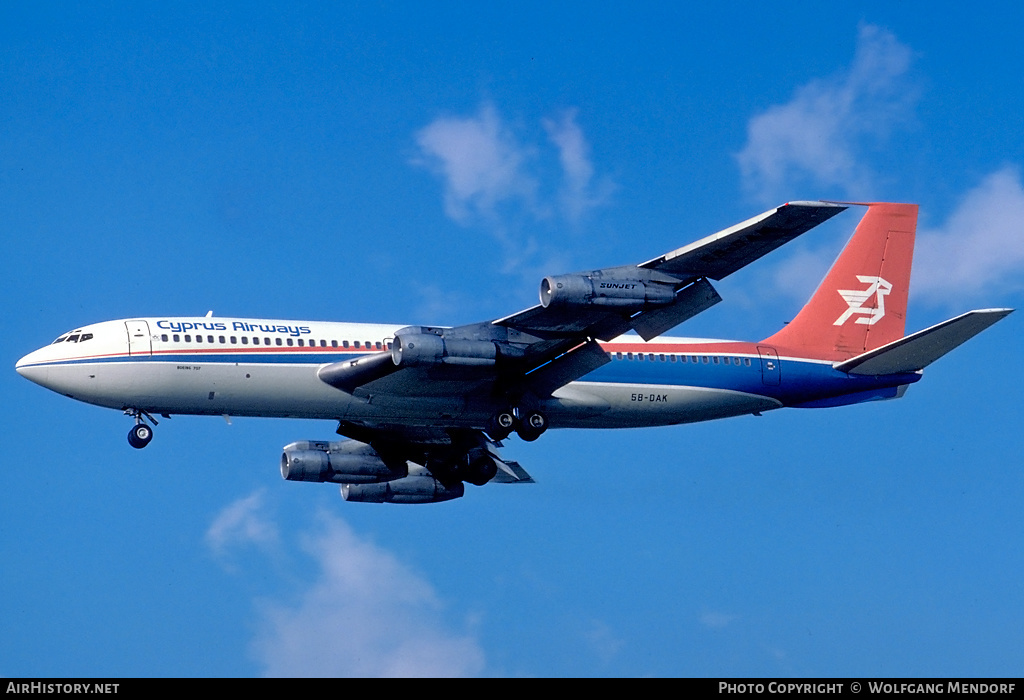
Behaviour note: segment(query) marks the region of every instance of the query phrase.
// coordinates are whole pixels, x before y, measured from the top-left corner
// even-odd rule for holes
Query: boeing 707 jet
[[[280,469],[285,480],[338,483],[346,501],[431,504],[464,496],[465,484],[533,482],[520,464],[502,458],[499,449],[512,434],[532,442],[550,428],[616,428],[673,425],[763,412],[784,407],[830,407],[900,397],[929,364],[1012,312],[1012,308],[976,310],[904,337],[917,205],[873,203],[817,291],[792,321],[775,334],[758,342],[688,339],[661,335],[722,300],[712,285],[848,208],[841,203],[794,201],[643,263],[547,277],[540,282],[540,304],[503,318],[459,327],[409,326],[205,317],[151,317],[102,322],[74,329],[18,361],[16,371],[33,382],[74,399],[123,411],[135,421],[127,440],[138,449],[151,441],[157,416],[177,414],[312,418],[336,420],[341,441],[302,440],[285,446]]]

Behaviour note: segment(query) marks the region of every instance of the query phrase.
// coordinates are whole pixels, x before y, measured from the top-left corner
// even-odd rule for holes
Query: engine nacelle
[[[626,308],[639,310],[648,305],[662,306],[672,303],[675,299],[675,290],[671,284],[635,279],[616,279],[608,277],[585,275],[562,275],[543,278],[540,287],[540,301],[545,308],[551,306],[574,306],[591,305]]]
[[[448,339],[421,327],[411,327],[397,332],[392,345],[392,360],[396,366],[404,367],[425,366],[439,364],[488,366],[494,364],[498,354],[495,342],[484,340]]]
[[[371,446],[354,440],[346,440],[338,442],[304,441],[292,443],[285,447],[281,459],[281,475],[286,480],[348,484],[370,484],[400,479],[408,475],[408,467],[405,461],[385,462]]]
[[[341,495],[347,501],[381,503],[418,504],[441,502],[461,498],[464,494],[465,486],[459,481],[449,488],[427,473],[415,473],[404,478],[384,483],[364,484],[346,484],[341,487]]]

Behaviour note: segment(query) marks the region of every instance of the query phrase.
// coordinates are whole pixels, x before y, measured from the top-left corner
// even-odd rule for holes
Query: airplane
[[[900,397],[928,365],[1012,312],[1006,308],[974,310],[905,337],[904,330],[918,208],[913,204],[871,203],[852,237],[808,303],[776,334],[757,342],[662,337],[665,332],[722,300],[710,281],[723,279],[856,203],[793,201],[643,263],[547,277],[540,282],[540,303],[504,318],[457,327],[411,326],[206,317],[144,317],[103,322],[74,329],[18,361],[15,369],[27,379],[73,399],[123,411],[135,421],[127,440],[136,449],[150,444],[157,415],[177,414],[308,418],[337,420],[341,441],[306,440],[287,444],[281,457],[281,474],[286,480],[339,483],[343,499],[356,502],[435,503],[463,497],[466,483],[531,483],[534,479],[516,462],[504,459],[499,450],[512,434],[533,442],[549,428],[619,428],[681,424],[763,412],[784,407],[832,407]]]

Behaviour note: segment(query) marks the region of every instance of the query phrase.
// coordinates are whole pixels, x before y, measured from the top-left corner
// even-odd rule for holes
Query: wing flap
[[[497,473],[492,480],[493,483],[536,483],[534,479],[515,461],[507,461],[497,458],[496,462],[498,469]]]
[[[530,390],[539,396],[547,396],[557,389],[578,379],[611,361],[607,354],[596,341],[592,340],[558,357],[525,376],[525,381]]]

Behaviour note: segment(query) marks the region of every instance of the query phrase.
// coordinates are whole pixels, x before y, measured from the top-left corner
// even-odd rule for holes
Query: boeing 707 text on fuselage
[[[620,428],[680,424],[762,412],[783,407],[829,407],[900,397],[926,366],[1010,313],[1011,309],[975,310],[905,337],[904,332],[917,214],[917,205],[873,203],[819,288],[797,316],[779,332],[758,342],[662,337],[665,332],[722,300],[712,285],[844,210],[845,205],[823,202],[792,202],[644,263],[548,277],[540,282],[540,304],[497,320],[456,327],[410,326],[202,317],[152,317],[103,322],[78,328],[20,359],[16,370],[30,380],[70,398],[126,412],[135,422],[128,439],[132,447],[144,448],[153,437],[154,416],[178,414],[309,418],[337,420],[342,441],[299,441],[284,447],[280,469],[285,479],[340,484],[343,497],[351,501],[417,503],[445,501],[464,495],[464,483],[532,482],[520,464],[501,458],[499,447],[513,433],[530,442],[550,428]]]

